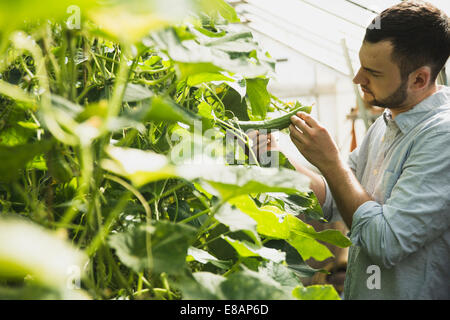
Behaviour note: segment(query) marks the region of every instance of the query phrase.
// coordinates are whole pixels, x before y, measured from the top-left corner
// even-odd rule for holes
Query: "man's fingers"
[[[297,128],[301,130],[302,133],[309,135],[310,133],[311,128],[305,123],[305,121],[300,118],[296,116],[292,116],[291,119],[292,124],[294,124]]]
[[[298,143],[303,144],[304,142],[304,137],[302,132],[300,132],[294,124],[291,124],[289,127],[291,140],[293,140],[293,142],[297,141]]]
[[[270,135],[268,135],[260,134],[254,141],[254,143],[253,148],[254,152],[261,153],[267,152],[270,147],[271,142],[271,138]]]
[[[298,112],[297,115],[300,118],[310,127],[313,128],[320,127],[320,124],[310,115],[304,112]]]

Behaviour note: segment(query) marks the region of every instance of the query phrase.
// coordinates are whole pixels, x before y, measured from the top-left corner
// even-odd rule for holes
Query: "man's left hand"
[[[340,158],[338,148],[327,130],[308,114],[300,112],[291,118],[292,123],[289,128],[290,132],[290,136],[292,141],[300,152],[308,161],[319,169],[323,174],[339,165]]]

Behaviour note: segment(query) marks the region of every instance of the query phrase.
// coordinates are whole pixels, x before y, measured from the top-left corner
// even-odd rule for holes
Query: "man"
[[[383,11],[378,18],[382,29],[368,28],[360,52],[361,67],[353,81],[362,87],[365,101],[372,105],[385,108],[384,112],[369,129],[361,145],[350,155],[348,164],[341,158],[336,145],[325,128],[309,115],[301,113],[291,119],[290,138],[302,155],[322,173],[323,177],[312,172],[290,159],[298,170],[311,178],[311,188],[318,198],[327,220],[336,214],[340,215],[350,230],[349,235],[353,244],[350,249],[344,291],[345,299],[450,299],[450,231],[450,88],[436,85],[437,76],[449,57],[450,45],[450,19],[442,12],[428,3],[407,1]],[[269,151],[276,147],[269,137]]]

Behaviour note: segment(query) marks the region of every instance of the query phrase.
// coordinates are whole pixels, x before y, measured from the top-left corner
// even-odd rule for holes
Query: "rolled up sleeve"
[[[325,178],[322,176],[324,182],[325,188],[325,200],[322,206],[322,210],[324,215],[325,220],[329,222],[339,221],[343,219],[342,218],[338,210],[337,206],[335,202],[328,184]],[[357,148],[352,152],[350,154],[347,163],[353,172],[354,174],[356,171],[357,161],[359,153],[359,148]]]
[[[450,214],[450,149],[447,144],[450,139],[450,133],[446,132],[421,138],[413,144],[409,156],[403,165],[401,173],[394,184],[390,195],[383,205],[372,200],[365,202],[354,213],[352,225],[349,235],[354,245],[361,246],[375,263],[379,263],[388,268],[392,267],[404,258],[441,236],[449,228]]]

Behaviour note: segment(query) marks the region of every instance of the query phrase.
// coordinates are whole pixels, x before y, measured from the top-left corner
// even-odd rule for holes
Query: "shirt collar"
[[[446,86],[441,86],[438,91],[418,104],[416,106],[409,110],[396,116],[394,120],[392,119],[392,115],[390,109],[385,109],[383,113],[383,117],[386,125],[393,121],[397,126],[403,134],[405,134],[422,120],[431,111],[437,108],[450,102],[450,88]],[[432,114],[428,115],[431,116]]]

